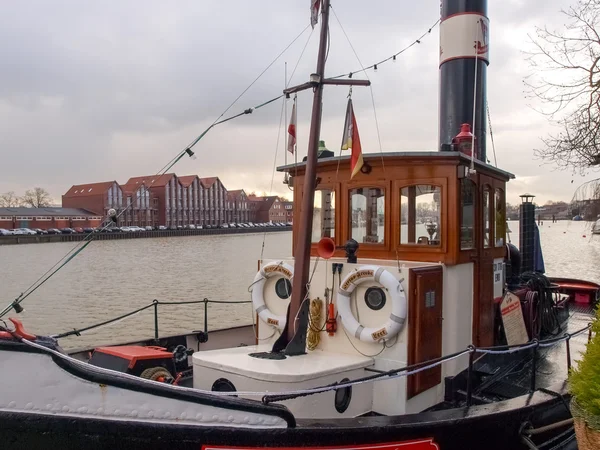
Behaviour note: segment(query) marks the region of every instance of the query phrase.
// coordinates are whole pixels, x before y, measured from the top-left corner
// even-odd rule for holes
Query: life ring
[[[267,279],[274,275],[281,275],[286,278],[291,282],[293,277],[293,268],[289,264],[282,262],[272,262],[263,266],[256,275],[252,287],[252,301],[254,310],[264,322],[280,330],[284,329],[287,319],[285,315],[280,316],[273,313],[269,310],[264,301],[264,287]]]
[[[344,327],[347,332],[364,342],[376,342],[385,341],[397,335],[402,328],[407,316],[407,299],[401,284],[389,271],[381,267],[367,264],[348,274],[341,283],[337,295],[337,308]],[[357,285],[368,281],[374,281],[385,287],[391,296],[392,310],[386,323],[381,327],[365,328],[355,318],[351,310],[351,295]]]

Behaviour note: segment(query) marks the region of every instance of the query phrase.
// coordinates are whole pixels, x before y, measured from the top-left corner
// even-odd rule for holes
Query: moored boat
[[[0,438],[11,448],[212,448],[434,449],[575,448],[566,377],[568,368],[587,343],[590,315],[598,299],[600,285],[588,282],[545,277],[535,270],[535,217],[530,195],[521,206],[520,250],[506,245],[505,191],[512,174],[485,163],[485,77],[489,49],[486,2],[442,1],[442,26],[440,151],[362,155],[356,120],[349,100],[345,136],[353,155],[317,158],[323,85],[368,85],[366,80],[334,80],[324,78],[330,1],[312,3],[322,9],[321,42],[317,70],[309,83],[285,90],[289,95],[312,88],[314,101],[307,161],[280,167],[294,191],[293,258],[260,261],[255,279],[250,281],[257,328],[243,327],[213,333],[207,330],[145,342],[103,346],[66,355],[55,338],[31,335],[14,319],[15,330],[0,330],[0,362],[9,369],[0,387]],[[480,37],[475,58],[469,42],[472,31]],[[462,91],[465,84],[476,89]]]

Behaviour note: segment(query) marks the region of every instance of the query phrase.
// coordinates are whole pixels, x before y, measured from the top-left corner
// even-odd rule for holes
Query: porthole
[[[350,404],[352,395],[352,385],[344,388],[338,389],[335,390],[335,409],[340,413],[344,413],[348,408]],[[347,377],[341,380],[340,384],[346,383],[350,381]]]
[[[292,290],[292,286],[290,281],[286,278],[279,278],[275,285],[275,291],[279,298],[283,299],[287,299],[291,296]]]
[[[366,291],[364,295],[364,300],[368,307],[372,310],[380,310],[385,306],[386,302],[386,296],[384,290],[378,287],[369,287]]]
[[[218,378],[213,384],[211,389],[212,391],[221,392],[235,392],[237,391],[235,387],[231,381],[225,378]],[[237,397],[237,395],[234,396]]]

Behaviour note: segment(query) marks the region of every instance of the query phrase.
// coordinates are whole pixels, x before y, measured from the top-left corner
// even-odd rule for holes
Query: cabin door
[[[408,364],[410,365],[442,357],[443,289],[443,271],[441,267],[432,268],[416,268],[410,270],[410,288],[409,311]],[[441,366],[438,366],[407,377],[407,398],[410,398],[430,388],[435,386],[441,382]]]
[[[494,346],[494,313],[495,309],[494,298],[494,276],[493,235],[493,195],[492,180],[484,176],[480,176],[479,192],[480,196],[478,219],[480,223],[477,244],[479,257],[475,260],[474,275],[473,341],[476,346]]]

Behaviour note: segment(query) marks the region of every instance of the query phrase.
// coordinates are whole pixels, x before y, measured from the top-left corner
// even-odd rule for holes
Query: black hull
[[[414,448],[427,448],[445,450],[485,449],[491,450],[528,448],[523,441],[521,432],[530,424],[536,427],[557,422],[571,417],[567,405],[568,397],[560,389],[561,396],[541,392],[490,405],[422,413],[395,417],[375,416],[350,419],[322,420],[317,421],[299,420],[295,427],[277,429],[209,427],[153,424],[137,421],[70,418],[53,415],[18,413],[0,411],[0,440],[7,449],[117,449],[200,449],[204,446],[240,447],[309,448],[328,447],[353,448],[358,445],[396,443],[427,439],[431,439],[435,445]],[[536,445],[560,435],[552,444],[551,448],[576,449],[577,445],[570,424],[535,438]]]

